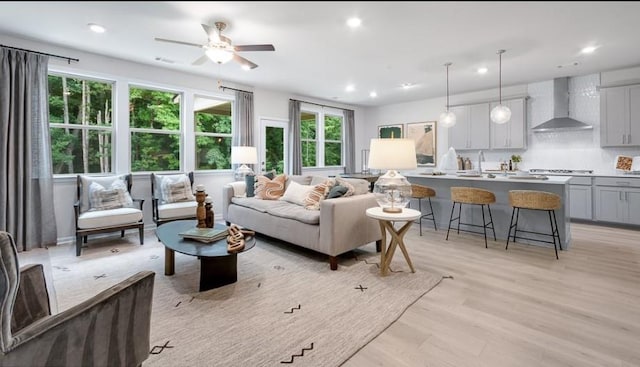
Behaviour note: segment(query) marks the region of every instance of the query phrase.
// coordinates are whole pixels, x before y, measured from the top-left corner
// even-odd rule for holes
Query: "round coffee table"
[[[192,220],[179,220],[163,224],[156,229],[156,234],[158,238],[165,247],[165,275],[173,275],[175,270],[175,251],[188,255],[196,256],[201,260],[200,282],[199,291],[204,291],[237,282],[237,253],[248,251],[255,246],[256,241],[253,236],[245,236],[245,246],[243,251],[232,253],[227,252],[227,243],[226,238],[212,243],[204,243],[196,240],[184,239],[178,234],[196,226],[198,221]],[[227,227],[219,224],[215,224],[215,229],[223,229]]]

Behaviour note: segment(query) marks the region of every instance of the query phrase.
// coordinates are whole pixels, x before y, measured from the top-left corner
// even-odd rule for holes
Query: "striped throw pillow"
[[[162,204],[196,200],[191,190],[191,184],[188,175],[180,175],[175,177],[167,176],[163,177],[161,183]]]
[[[324,200],[331,186],[332,180],[328,180],[320,184],[315,185],[313,189],[309,192],[307,196],[304,200],[304,205],[305,209],[312,210],[320,210],[320,204],[322,200]]]
[[[282,197],[285,191],[285,185],[287,177],[286,174],[282,174],[275,177],[271,180],[264,176],[257,176],[256,179],[255,196],[257,199],[270,200],[277,200]]]
[[[89,211],[93,211],[115,209],[125,207],[133,207],[133,202],[131,197],[123,180],[115,180],[108,189],[96,182],[91,182],[89,189]]]

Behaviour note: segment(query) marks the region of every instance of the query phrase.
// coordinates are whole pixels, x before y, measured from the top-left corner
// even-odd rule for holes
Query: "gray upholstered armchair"
[[[1,320],[0,349],[0,366],[139,366],[149,356],[150,338],[150,320],[155,272],[141,272],[81,303],[61,313],[50,315],[50,305],[42,265],[31,265],[19,268],[17,254],[13,238],[6,232],[0,232],[0,312]]]

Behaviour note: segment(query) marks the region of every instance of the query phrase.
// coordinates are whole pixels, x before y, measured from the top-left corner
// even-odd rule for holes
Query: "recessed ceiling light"
[[[88,26],[91,30],[92,31],[96,33],[103,33],[107,30],[102,26],[94,23],[89,23]]]
[[[413,85],[413,83],[402,83],[402,85],[401,85],[403,89],[408,89],[412,87]]]
[[[488,72],[488,68],[484,67],[481,67],[477,69],[477,73],[480,74],[486,74]]]
[[[244,64],[240,67],[244,70],[247,71],[251,70],[251,67],[248,65]]]
[[[346,86],[345,91],[350,92],[356,91],[355,90],[355,86],[352,84],[350,84]]]
[[[360,26],[362,22],[360,18],[354,17],[347,19],[347,25],[352,28],[356,28]]]
[[[377,97],[377,92],[375,91],[371,91],[369,95],[370,95],[371,98],[373,98]]]
[[[584,47],[581,51],[581,53],[586,54],[590,54],[594,52],[594,51],[598,48],[594,46],[587,46],[589,47]]]

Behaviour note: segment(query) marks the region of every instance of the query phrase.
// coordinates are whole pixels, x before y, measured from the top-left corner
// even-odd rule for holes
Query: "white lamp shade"
[[[256,147],[248,146],[232,146],[231,157],[231,164],[257,164],[258,162],[257,151]]]
[[[499,104],[491,110],[490,116],[492,121],[497,124],[503,124],[509,121],[511,117],[511,111],[508,107],[501,104]]]
[[[370,169],[383,169],[404,170],[417,168],[417,162],[415,148],[415,142],[411,139],[390,139],[371,139],[368,165]]]
[[[213,47],[206,50],[205,53],[211,60],[217,63],[222,64],[228,62],[233,58],[233,54],[232,52],[222,48]]]
[[[445,128],[453,127],[456,123],[456,117],[454,113],[450,111],[445,111],[440,114],[438,121],[439,125]]]

